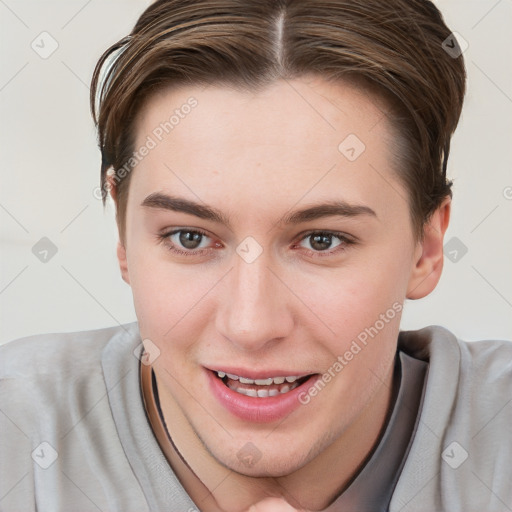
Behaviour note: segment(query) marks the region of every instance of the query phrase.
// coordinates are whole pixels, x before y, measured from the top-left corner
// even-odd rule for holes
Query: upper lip
[[[219,365],[219,366],[210,367],[206,369],[216,372],[223,372],[254,380],[259,379],[265,379],[277,377],[282,377],[293,376],[300,378],[311,375],[315,372],[305,372],[290,370],[267,370],[269,369],[262,370],[246,369],[238,367],[224,366]]]

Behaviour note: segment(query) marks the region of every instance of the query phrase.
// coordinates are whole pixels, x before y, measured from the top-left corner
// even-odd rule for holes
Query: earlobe
[[[409,299],[417,299],[425,297],[432,292],[438,283],[442,272],[444,256],[443,255],[443,246],[444,236],[449,223],[451,203],[451,199],[447,198],[442,204],[433,214],[424,228],[424,235],[423,240],[418,242],[417,250],[415,256],[415,263],[412,271],[406,296]]]
[[[117,256],[121,272],[121,276],[126,283],[130,285],[130,283],[127,260],[126,250],[125,246],[118,240],[117,251]]]
[[[106,177],[106,181],[105,186],[106,184],[106,189],[110,194],[115,203],[117,204],[117,191],[114,176],[110,174],[109,173]]]

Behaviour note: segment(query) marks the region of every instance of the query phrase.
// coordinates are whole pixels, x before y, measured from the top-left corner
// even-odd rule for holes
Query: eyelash
[[[356,244],[356,240],[342,232],[330,231],[313,231],[302,234],[298,242],[294,243],[294,247],[299,243],[314,235],[325,235],[339,239],[341,243],[332,250],[320,251],[314,251],[306,249],[308,255],[314,258],[332,256],[346,250],[348,246]],[[207,233],[197,228],[191,229],[181,228],[158,235],[159,241],[164,244],[169,251],[182,256],[190,257],[203,255],[209,252],[212,248],[207,248],[191,250],[181,250],[172,243],[169,238],[173,235],[182,232],[187,232],[201,235],[210,238]]]
[[[314,251],[309,249],[305,249],[310,257],[316,258],[327,257],[335,255],[345,251],[347,247],[356,243],[355,239],[351,237],[344,233],[335,231],[315,231],[313,230],[301,235],[301,237],[297,243],[299,243],[315,235],[323,235],[339,239],[341,243],[333,249],[324,251]]]
[[[168,250],[174,253],[184,256],[199,256],[207,253],[210,249],[207,248],[191,250],[182,250],[178,248],[170,241],[169,237],[175,234],[182,232],[188,232],[196,234],[200,234],[203,236],[209,237],[207,233],[199,229],[186,229],[182,228],[182,229],[173,230],[169,232],[162,234],[158,235],[159,240],[165,245]]]

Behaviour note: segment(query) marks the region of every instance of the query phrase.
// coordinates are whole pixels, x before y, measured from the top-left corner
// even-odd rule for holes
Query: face
[[[379,393],[393,365],[402,303],[415,284],[419,250],[414,240],[405,190],[395,176],[389,149],[394,137],[380,103],[347,84],[333,84],[314,77],[278,82],[257,93],[239,92],[223,86],[189,87],[164,91],[150,99],[138,119],[136,148],[151,147],[132,172],[126,215],[126,250],[119,248],[124,279],[131,284],[142,339],[156,356],[153,366],[168,406],[182,418],[179,428],[193,432],[207,451],[217,462],[240,473],[255,475],[285,475],[305,465],[348,430]],[[258,464],[247,464],[246,455],[258,459]],[[262,380],[259,384],[239,379]]]

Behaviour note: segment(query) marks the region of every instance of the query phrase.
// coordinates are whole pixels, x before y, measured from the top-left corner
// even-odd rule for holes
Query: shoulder
[[[503,509],[503,502],[512,507],[512,497],[510,461],[512,452],[512,342],[503,340],[464,341],[442,327],[433,326],[420,330],[400,333],[399,348],[413,356],[429,362],[420,413],[417,420],[416,429],[397,489],[395,504],[412,500],[404,510],[424,510],[413,497],[415,493],[422,496],[423,504],[442,510],[476,510],[497,511]]]
[[[56,333],[29,336],[12,341],[0,347],[0,410],[4,413],[0,418],[0,422],[7,419],[29,437],[51,427],[64,429],[94,405],[98,399],[106,394],[106,377],[103,364],[106,358],[104,354],[121,339],[126,345],[126,339],[137,341],[138,325],[134,323],[114,327],[78,332]],[[124,364],[118,360],[117,365]]]
[[[138,323],[87,331],[45,334],[21,338],[0,346],[0,464],[0,494],[12,488],[2,500],[2,510],[34,510],[34,502],[43,499],[51,510],[61,510],[62,505],[86,509],[91,503],[77,489],[89,489],[99,506],[106,510],[109,506],[111,489],[123,481],[131,481],[133,486],[122,495],[129,499],[140,494],[120,442],[112,414],[109,390],[115,386],[106,386],[111,374],[118,366],[127,367],[134,366],[132,352],[138,341]],[[134,510],[136,506],[127,506],[123,510]],[[137,379],[133,371],[130,378]],[[69,477],[74,485],[69,484]]]
[[[498,382],[512,384],[512,341],[498,340],[464,341],[445,328],[438,326],[430,326],[417,331],[404,331],[400,333],[398,347],[413,357],[429,362],[430,382],[436,378],[442,378],[446,381],[457,382],[460,391],[460,386],[463,385],[475,387],[477,383],[481,385],[494,385]]]
[[[447,432],[455,429],[459,432],[465,431],[469,435],[476,436],[484,424],[489,424],[489,432],[504,427],[498,420],[488,422],[500,411],[501,419],[506,418],[512,423],[512,342],[504,340],[463,341],[443,327],[432,326],[418,331],[404,332],[400,334],[399,347],[410,355],[428,362],[428,371],[425,385],[422,414],[439,431]],[[508,445],[512,448],[512,431],[507,429],[498,433],[503,441],[502,446]]]
[[[451,362],[459,362],[477,371],[484,366],[491,365],[493,369],[508,373],[512,372],[512,341],[498,340],[464,341],[446,328],[439,326],[430,326],[416,331],[400,331],[398,343],[398,348],[402,350],[416,358],[424,360],[434,364],[447,359]]]
[[[45,376],[54,375],[66,369],[72,373],[86,371],[91,364],[97,365],[101,358],[102,352],[111,340],[124,333],[133,334],[137,333],[137,322],[129,324],[85,331],[33,335],[14,340],[0,346],[0,379],[22,377],[35,378],[38,374]]]

